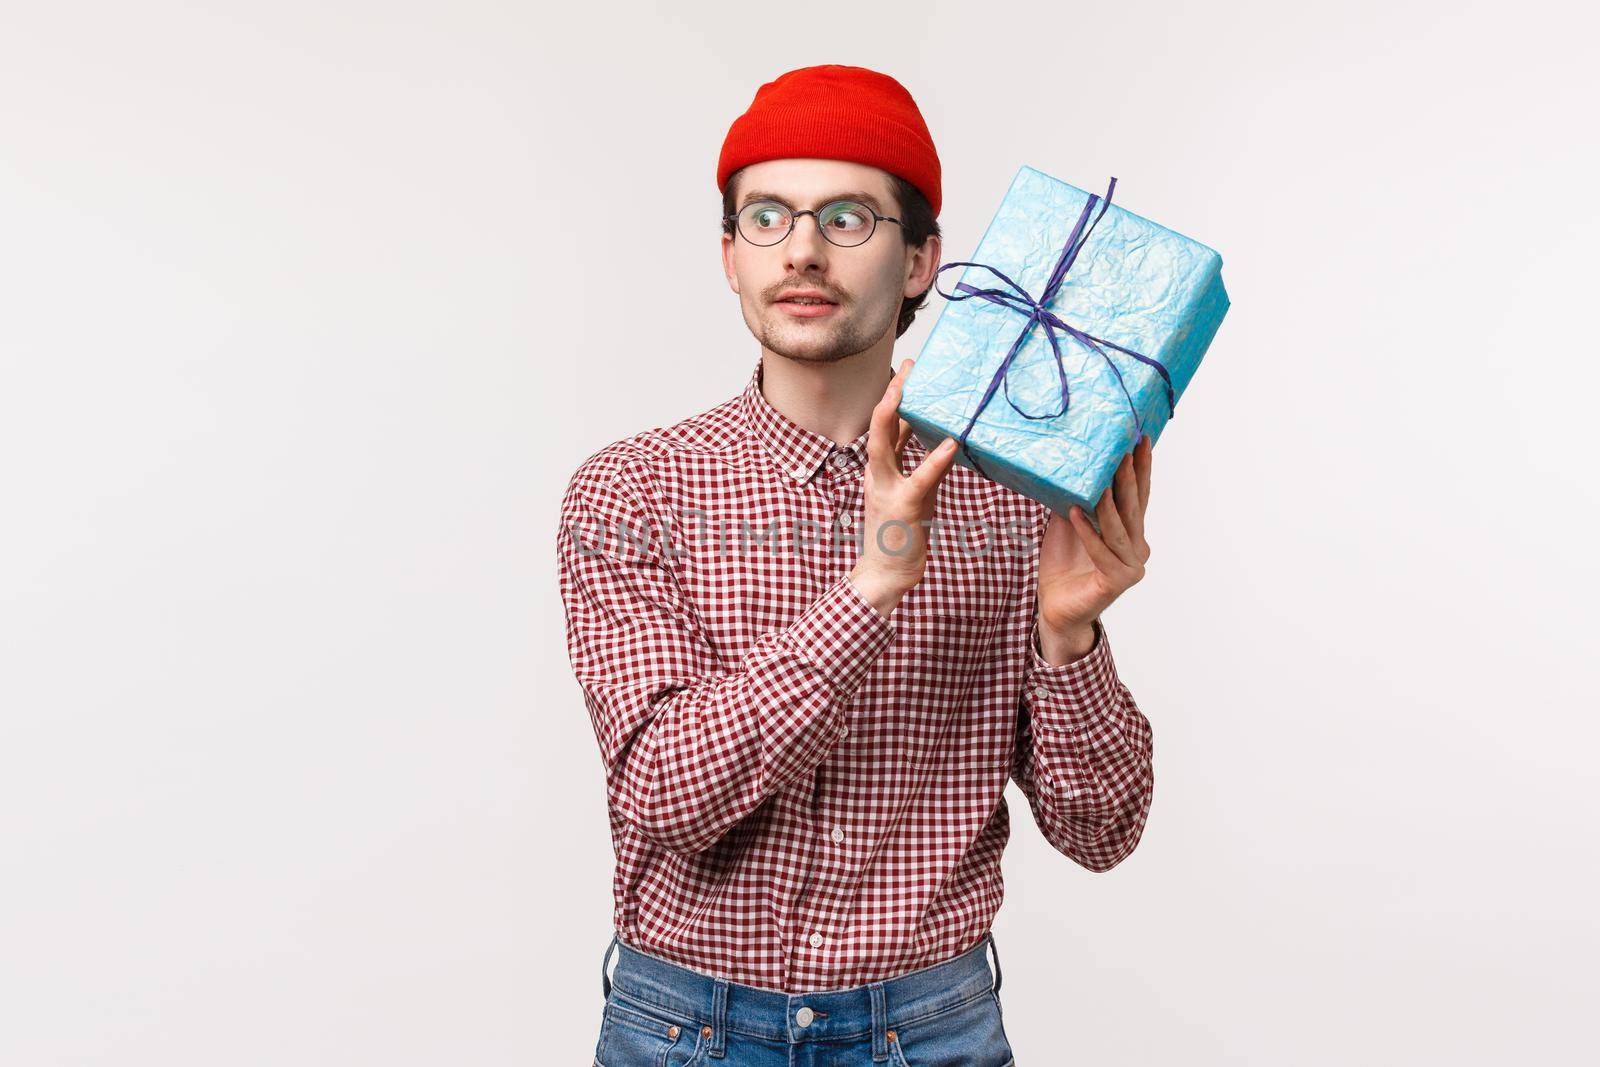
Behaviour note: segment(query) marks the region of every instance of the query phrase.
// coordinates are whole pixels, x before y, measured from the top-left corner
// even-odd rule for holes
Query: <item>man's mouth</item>
[[[830,315],[837,310],[838,305],[832,302],[811,298],[788,298],[776,302],[777,306],[792,317],[824,317]]]
[[[797,286],[784,288],[775,303],[789,318],[821,318],[830,317],[840,306],[819,290],[806,287]]]

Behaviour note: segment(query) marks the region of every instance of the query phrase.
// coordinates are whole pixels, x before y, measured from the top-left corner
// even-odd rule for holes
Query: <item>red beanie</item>
[[[792,70],[759,87],[750,107],[732,123],[722,146],[715,180],[720,193],[732,173],[749,164],[780,158],[822,158],[848,161],[873,166],[905,179],[926,197],[936,218],[941,208],[941,170],[937,152],[919,109],[906,89],[890,76],[861,67],[830,64]]]

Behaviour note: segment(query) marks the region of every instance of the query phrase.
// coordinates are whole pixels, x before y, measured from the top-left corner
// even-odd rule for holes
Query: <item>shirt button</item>
[[[808,940],[812,948],[819,947],[823,944],[823,936],[819,933],[813,931]]]
[[[842,739],[848,735],[849,731],[848,725],[846,725],[841,727],[840,731],[838,736]]]
[[[835,467],[842,469],[850,465],[852,458],[851,453],[847,452],[838,452],[833,456],[832,461]]]
[[[796,467],[793,472],[794,477],[799,478],[803,478],[810,473],[809,468],[803,465]]]
[[[810,1025],[814,1018],[814,1010],[808,1007],[801,1007],[796,1014],[796,1021],[800,1027],[806,1027]]]
[[[836,827],[831,831],[830,836],[832,840],[836,843],[842,842],[845,837],[844,831],[840,828]]]

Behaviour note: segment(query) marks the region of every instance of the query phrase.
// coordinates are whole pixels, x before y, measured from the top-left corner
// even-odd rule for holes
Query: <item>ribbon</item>
[[[1115,376],[1133,415],[1136,430],[1135,445],[1143,434],[1142,421],[1128,391],[1121,372],[1104,348],[1116,349],[1155,368],[1164,381],[1170,420],[1175,413],[1175,399],[1168,369],[1159,361],[1078,330],[1048,310],[1078,254],[1110,204],[1117,178],[1111,177],[1103,202],[1099,196],[1091,193],[1038,301],[1023,288],[991,265],[963,260],[942,265],[935,274],[934,288],[948,300],[963,300],[978,296],[1028,316],[1021,331],[989,383],[985,393],[956,440],[976,471],[988,477],[967,444],[967,436],[997,389],[1003,389],[1008,403],[1027,419],[1053,419],[1065,414],[1070,404],[1070,394],[1057,329],[1100,354]],[[1060,379],[1063,405],[1060,411],[1039,415],[1029,414],[1018,407],[1009,396],[1007,373],[1036,322],[1043,326],[1051,346]],[[953,295],[938,289],[937,277],[946,269],[968,265],[986,270],[1002,280],[1011,290],[975,287],[962,282],[956,287],[966,295]],[[1093,222],[1087,222],[1097,203],[1102,205]]]

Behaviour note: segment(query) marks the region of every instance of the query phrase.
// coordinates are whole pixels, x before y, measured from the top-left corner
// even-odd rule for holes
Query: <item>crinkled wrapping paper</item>
[[[1005,388],[995,390],[966,438],[980,469],[959,448],[956,460],[1064,515],[1074,502],[1090,514],[1121,460],[1139,441],[1130,398],[1154,443],[1169,420],[1166,387],[1157,369],[1114,349],[1103,349],[1121,371],[1122,387],[1100,353],[1057,330],[1070,395],[1067,411],[1052,419],[1025,419],[1006,400],[1034,416],[1058,411],[1062,405],[1060,377],[1045,329],[1036,322],[1006,374]],[[1170,376],[1174,398],[1181,398],[1229,306],[1218,252],[1112,203],[1106,208],[1047,308],[1070,326],[1163,363]],[[928,449],[961,433],[1028,319],[1027,314],[978,297],[946,301],[903,387],[899,412]],[[970,260],[997,269],[1039,300],[1090,194],[1031,167],[1021,167]],[[990,271],[967,265],[958,280],[979,289],[1006,288]],[[956,285],[945,279],[938,289],[955,294]]]

